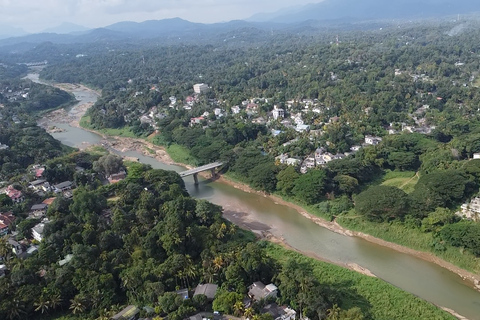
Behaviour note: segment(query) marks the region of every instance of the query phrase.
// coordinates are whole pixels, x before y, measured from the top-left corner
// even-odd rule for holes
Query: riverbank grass
[[[165,148],[167,152],[174,162],[179,163],[195,166],[197,165],[197,162],[194,157],[190,155],[190,153],[188,149],[182,146],[175,144],[171,144]]]
[[[91,130],[94,130],[99,133],[109,136],[125,137],[132,138],[138,138],[131,130],[129,127],[117,128],[108,128],[100,129],[94,128],[91,124],[91,117],[87,115],[85,115],[79,120],[79,125],[83,128]]]
[[[442,259],[470,272],[476,273],[480,273],[480,260],[472,254],[465,250],[447,245],[443,245],[439,244],[437,239],[435,239],[432,233],[422,232],[420,229],[407,226],[402,222],[381,223],[369,221],[360,216],[356,215],[353,210],[350,213],[336,217],[336,222],[343,227],[350,230],[365,233],[378,238],[420,251],[432,253]]]
[[[315,275],[326,290],[337,301],[341,301],[340,307],[345,310],[355,307],[359,307],[368,319],[455,319],[454,317],[433,305],[380,279],[366,276],[339,266],[316,260],[274,244],[269,243],[264,245],[267,254],[279,263],[284,264],[290,259],[292,259],[312,265]]]

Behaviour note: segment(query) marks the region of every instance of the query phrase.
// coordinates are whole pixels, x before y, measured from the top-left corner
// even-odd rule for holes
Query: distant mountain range
[[[91,29],[80,25],[79,25],[67,22],[64,22],[58,26],[51,28],[46,29],[41,33],[53,33],[62,34],[79,33],[84,32],[89,30]]]
[[[58,44],[124,41],[135,41],[156,38],[168,39],[172,41],[177,40],[201,41],[215,37],[234,37],[244,33],[246,41],[248,36],[265,35],[276,31],[300,33],[305,32],[314,32],[322,27],[359,28],[359,22],[368,21],[373,26],[377,26],[376,21],[388,21],[394,19],[409,20],[480,12],[480,1],[476,0],[395,0],[391,1],[381,0],[326,0],[318,3],[287,8],[274,13],[258,14],[244,21],[238,20],[222,23],[208,24],[194,23],[179,18],[159,20],[152,20],[139,23],[135,22],[120,22],[105,27],[90,30],[84,27],[69,23],[65,23],[55,28],[47,29],[44,33],[27,35],[22,29],[6,28],[0,27],[0,47],[7,47],[29,44],[33,45],[45,42],[60,43]],[[2,32],[15,37],[2,39]]]
[[[427,18],[460,14],[468,14],[474,12],[480,12],[480,1],[476,0],[390,0],[326,0],[320,3],[310,4],[300,7],[295,7],[283,9],[275,13],[263,14],[256,14],[246,21],[265,22],[297,23],[308,20],[340,20],[353,19],[357,20],[400,19],[414,19]]]
[[[27,34],[27,32],[20,28],[16,28],[4,25],[0,25],[0,39],[2,39],[10,37],[22,36]]]

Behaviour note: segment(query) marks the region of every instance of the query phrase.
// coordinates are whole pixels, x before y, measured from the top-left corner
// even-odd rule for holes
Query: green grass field
[[[381,185],[397,187],[397,188],[401,189],[407,193],[413,192],[415,186],[419,179],[419,175],[412,171],[398,172],[400,171],[389,171],[383,178]]]
[[[188,149],[182,146],[175,144],[173,144],[167,147],[166,146],[166,151],[175,162],[180,163],[196,166],[197,165],[197,161],[194,157],[190,155],[190,153]]]

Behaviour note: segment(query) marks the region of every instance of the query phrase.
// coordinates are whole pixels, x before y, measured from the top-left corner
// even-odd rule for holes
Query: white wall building
[[[199,94],[203,93],[208,92],[209,88],[207,84],[201,83],[199,84],[195,84],[193,87],[195,93]]]
[[[275,104],[274,109],[272,112],[274,120],[277,120],[279,118],[283,119],[285,114],[284,110],[282,108],[278,108]]]

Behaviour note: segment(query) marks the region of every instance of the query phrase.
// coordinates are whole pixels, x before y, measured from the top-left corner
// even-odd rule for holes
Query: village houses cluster
[[[20,237],[19,233],[16,229],[18,219],[11,211],[5,212],[0,212],[0,236],[7,236],[9,245],[13,253],[20,258],[24,259],[29,257],[38,250],[38,245],[44,238],[44,234],[45,226],[50,222],[47,216],[47,211],[57,197],[72,198],[75,187],[74,182],[68,180],[52,185],[44,178],[45,165],[33,165],[29,170],[29,174],[24,176],[24,180],[28,181],[28,177],[34,177],[27,184],[28,190],[23,191],[21,186],[14,184],[7,185],[6,187],[0,188],[0,194],[6,195],[14,204],[31,203],[31,199],[39,198],[43,198],[43,201],[28,206],[29,210],[26,213],[26,220],[39,221],[30,230],[33,241]],[[115,183],[122,180],[126,177],[126,172],[122,169],[121,171],[110,175],[104,179],[104,183]],[[0,277],[7,271],[5,265],[0,262]],[[84,168],[77,166],[75,172],[85,172]],[[58,263],[66,263],[72,258],[67,256],[64,260]],[[110,213],[106,211],[103,215],[108,219]],[[31,197],[33,193],[36,197]]]
[[[278,289],[273,283],[266,285],[259,281],[253,283],[248,287],[248,291],[243,300],[243,304],[245,308],[251,307],[253,303],[257,302],[262,304],[260,314],[270,314],[274,320],[295,320],[297,312],[288,306],[279,306],[275,301],[278,294]],[[194,297],[198,295],[205,295],[207,301],[212,302],[215,298],[218,289],[218,285],[210,283],[199,284],[194,291],[190,291],[186,288],[177,290],[176,293],[183,301]],[[129,305],[111,318],[113,320],[132,320],[136,319],[141,320],[146,320],[149,318],[139,318],[140,310],[136,305]],[[207,312],[201,312],[187,318],[189,320],[205,320],[209,319],[218,320],[237,318],[230,315],[222,315],[215,310],[213,313]],[[152,313],[155,311],[147,306],[143,309],[148,313]],[[304,320],[309,320],[305,317],[300,317]]]

